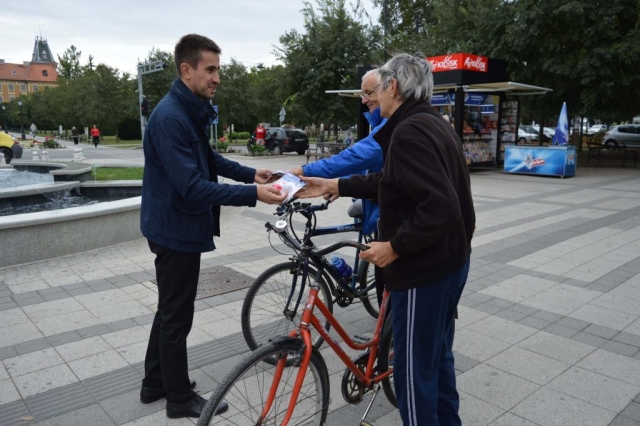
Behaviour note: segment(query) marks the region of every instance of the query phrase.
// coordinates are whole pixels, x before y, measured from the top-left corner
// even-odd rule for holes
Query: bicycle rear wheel
[[[387,311],[387,316],[381,335],[378,356],[378,372],[383,373],[393,366],[394,354],[393,345],[392,312]],[[392,405],[397,408],[398,404],[393,381],[393,374],[381,382],[384,392],[387,398]]]
[[[293,329],[297,328],[309,293],[309,288],[317,273],[315,267],[309,266],[309,273],[297,311],[285,313],[285,309],[292,287],[294,274],[297,275],[296,287],[290,303],[289,310],[294,308],[299,296],[302,283],[302,275],[298,270],[298,262],[286,262],[272,267],[261,274],[252,284],[248,291],[243,304],[241,315],[241,321],[244,338],[251,350],[255,350],[259,345],[269,341],[269,339],[279,336],[288,335]],[[329,311],[333,313],[333,304],[329,287],[322,278],[318,298],[326,305]],[[311,335],[314,347],[318,348],[324,340],[315,330],[311,330]],[[315,313],[321,323],[328,330],[330,325],[317,309]]]
[[[292,338],[263,345],[244,360],[226,377],[208,401],[198,421],[197,426],[214,425],[280,425],[287,411],[295,381],[299,371],[299,362],[304,346],[301,340]],[[329,403],[329,378],[326,364],[318,351],[314,348],[289,425],[323,425],[326,420]],[[268,414],[265,418],[261,419],[274,379],[276,368],[267,360],[284,358],[292,358],[293,362],[287,362],[282,374]],[[223,400],[230,404],[227,412],[214,416],[216,409]]]
[[[375,283],[375,275],[374,271],[375,265],[361,259],[358,269],[358,280],[359,290],[363,290],[372,285],[368,292],[364,295],[361,298],[363,305],[369,314],[374,318],[378,318],[379,312],[379,308],[376,288]]]

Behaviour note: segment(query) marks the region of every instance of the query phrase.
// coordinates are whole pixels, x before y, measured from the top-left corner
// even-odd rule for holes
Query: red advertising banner
[[[488,58],[483,56],[467,54],[468,53],[459,53],[455,54],[425,58],[430,61],[432,65],[432,72],[441,72],[455,70],[466,70],[478,72],[487,72],[488,68]]]

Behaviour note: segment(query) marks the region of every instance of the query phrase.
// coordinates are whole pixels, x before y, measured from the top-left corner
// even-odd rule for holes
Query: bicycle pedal
[[[363,344],[368,342],[372,339],[367,337],[358,335],[354,335],[351,339],[355,342],[353,343]]]

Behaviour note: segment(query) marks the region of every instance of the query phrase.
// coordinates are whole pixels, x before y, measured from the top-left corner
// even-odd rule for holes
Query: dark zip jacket
[[[471,241],[475,225],[475,214],[472,199],[468,169],[459,139],[451,127],[427,101],[406,101],[399,107],[375,136],[386,154],[384,169],[379,173],[339,180],[339,195],[361,198],[377,198],[380,206],[380,241],[389,241],[399,258],[383,269],[384,281],[388,290],[402,290],[425,285],[450,273],[464,265],[471,253]]]
[[[153,111],[146,128],[143,146],[145,159],[142,193],[141,216],[141,232],[147,239],[159,245],[176,251],[198,253],[214,250],[213,235],[220,235],[219,217],[221,205],[244,206],[255,206],[257,199],[257,186],[234,185],[218,183],[217,175],[246,183],[254,183],[256,170],[226,159],[211,149],[206,132],[207,127],[211,124],[215,114],[210,104],[200,99],[180,80],[176,78],[169,92]]]

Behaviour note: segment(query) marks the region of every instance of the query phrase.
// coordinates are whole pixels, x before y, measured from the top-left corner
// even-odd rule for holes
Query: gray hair
[[[433,94],[433,76],[431,63],[422,57],[414,56],[405,53],[401,53],[393,56],[390,60],[377,70],[380,76],[381,87],[386,90],[394,77],[397,81],[398,87],[398,96],[401,101],[411,100],[426,100],[430,102]]]
[[[362,80],[363,81],[369,77],[373,75],[375,75],[377,80],[381,79],[380,78],[379,71],[378,69],[373,69],[368,71],[363,75]]]

